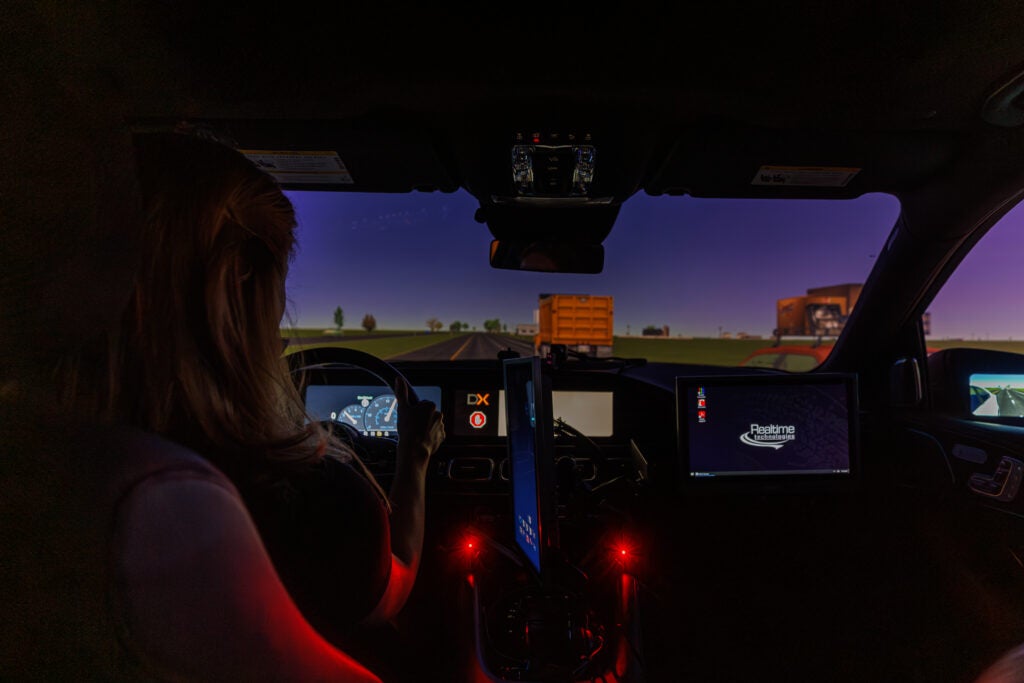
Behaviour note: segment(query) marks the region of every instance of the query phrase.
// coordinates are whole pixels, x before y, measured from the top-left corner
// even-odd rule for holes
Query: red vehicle
[[[787,345],[761,348],[755,351],[741,362],[740,366],[748,367],[769,368],[794,372],[810,371],[822,363],[832,351],[833,344],[816,346],[802,345]]]

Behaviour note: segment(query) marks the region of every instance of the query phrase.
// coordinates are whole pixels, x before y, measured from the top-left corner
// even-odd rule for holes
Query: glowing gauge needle
[[[384,419],[385,424],[390,421],[397,405],[397,398],[394,398]]]
[[[365,408],[359,404],[352,404],[344,407],[339,414],[339,422],[347,422],[352,426],[358,428],[362,426]]]

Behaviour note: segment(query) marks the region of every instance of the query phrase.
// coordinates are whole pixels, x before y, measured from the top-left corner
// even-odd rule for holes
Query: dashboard
[[[553,415],[586,439],[555,435],[556,457],[569,457],[576,463],[582,480],[598,483],[603,478],[618,476],[640,458],[654,472],[665,472],[664,481],[676,480],[675,378],[679,366],[625,368],[615,365],[575,368],[570,365],[552,373]],[[443,413],[447,438],[433,459],[428,485],[434,493],[461,494],[500,493],[508,490],[505,409],[501,361],[397,362],[394,366],[407,377],[421,399],[433,401]],[[345,424],[366,436],[396,438],[397,421],[393,394],[382,382],[363,370],[347,367],[310,370],[304,394],[311,418]],[[373,472],[386,479],[390,473],[386,464]],[[594,460],[604,461],[602,469],[595,466]]]
[[[842,486],[854,480],[859,458],[856,377],[815,374],[793,375],[759,370],[661,364],[624,367],[613,363],[575,367],[571,363],[551,372],[555,459],[573,463],[575,479],[595,487],[631,472],[639,475],[646,484],[666,492],[738,486],[796,491],[813,483]],[[435,403],[443,413],[448,437],[433,459],[428,485],[433,492],[466,495],[509,491],[506,412],[501,360],[454,363],[396,363],[421,398]],[[312,418],[341,424],[368,437],[397,438],[396,398],[384,384],[358,368],[317,369],[305,388],[307,408]],[[370,469],[385,481],[393,472],[393,459],[373,457]],[[787,434],[761,434],[756,430],[782,429],[775,423],[784,423]]]
[[[624,624],[641,624],[649,680],[676,680],[681,657],[699,673],[714,672],[735,641],[730,638],[740,623],[744,634],[767,631],[780,619],[789,629],[805,626],[823,594],[836,601],[865,591],[847,589],[889,580],[886,566],[873,573],[859,564],[863,556],[889,557],[873,544],[873,532],[889,529],[893,518],[870,497],[857,496],[867,479],[860,459],[842,460],[842,446],[859,435],[857,385],[824,383],[808,396],[812,375],[825,382],[825,373],[798,376],[768,370],[654,363],[629,367],[613,363],[564,366],[550,373],[552,413],[583,435],[555,435],[555,505],[560,535],[556,585],[581,605],[552,602],[515,545],[513,498],[506,434],[501,361],[394,362],[420,395],[441,407],[448,436],[430,462],[423,564],[409,619],[434,624],[438,613],[453,614],[450,625],[422,644],[425,652],[454,643],[497,672],[511,660],[539,662],[552,653],[541,647],[540,626],[573,623],[584,633],[599,633],[612,645]],[[310,413],[367,432],[394,434],[393,393],[363,370],[339,367],[307,370],[305,395]],[[771,477],[743,480],[753,465],[765,469],[764,462],[780,463]],[[389,463],[383,459],[373,473],[388,487]],[[589,639],[561,637],[558,653]],[[860,604],[850,601],[849,618],[860,625]],[[641,610],[615,601],[633,595]],[[461,642],[466,633],[475,634],[476,642]]]

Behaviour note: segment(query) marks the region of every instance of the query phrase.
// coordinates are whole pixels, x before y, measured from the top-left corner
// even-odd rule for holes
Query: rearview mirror
[[[492,240],[490,250],[490,263],[493,268],[546,272],[594,274],[602,272],[604,260],[604,247],[600,244],[552,242],[516,242],[505,240]]]

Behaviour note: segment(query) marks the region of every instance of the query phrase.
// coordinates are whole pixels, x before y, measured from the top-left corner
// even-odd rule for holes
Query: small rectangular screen
[[[506,410],[509,431],[508,442],[513,500],[513,520],[515,527],[515,541],[538,573],[541,569],[540,549],[542,528],[540,520],[540,498],[538,478],[537,458],[541,456],[538,452],[538,411],[534,373],[532,364],[523,362],[516,363],[505,361],[505,385],[509,395]]]
[[[969,378],[969,389],[971,414],[978,416],[1007,417],[1024,417],[1024,374],[972,374]]]
[[[677,395],[680,430],[690,478],[741,477],[787,477],[813,475],[835,478],[849,477],[853,460],[856,400],[853,377],[844,375],[820,375],[812,379],[773,376],[700,378],[677,378]]]
[[[564,421],[589,437],[609,437],[613,435],[613,393],[597,391],[552,391],[553,417]],[[504,392],[499,392],[498,400],[499,406],[499,414],[504,414]],[[506,424],[498,423],[497,436],[506,436]]]
[[[397,411],[394,394],[389,387],[382,385],[311,385],[306,388],[305,397],[306,409],[312,419],[320,421],[330,420],[349,425],[365,435],[397,438]],[[413,386],[417,396],[422,400],[431,400],[440,410],[442,395],[440,386]]]

